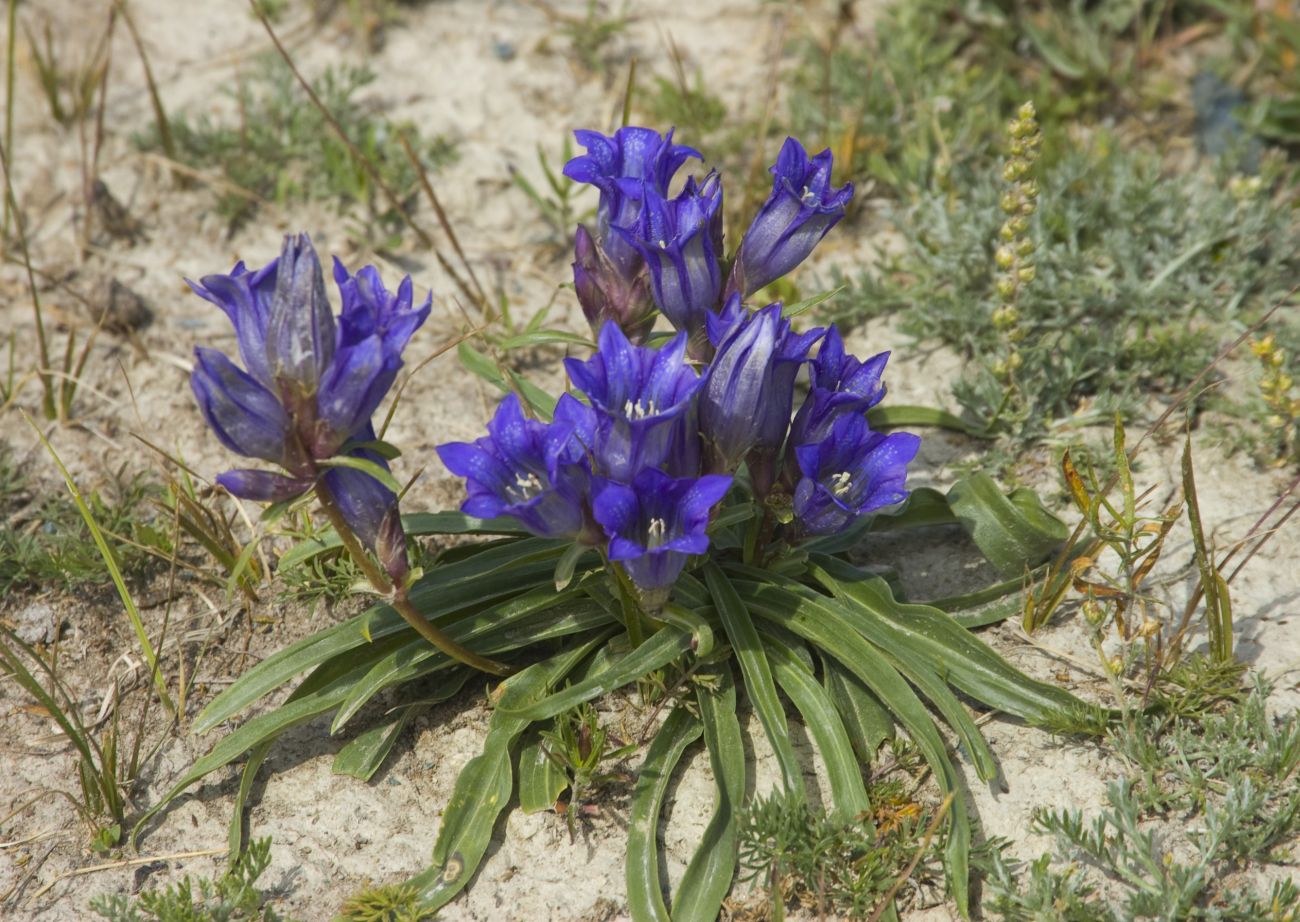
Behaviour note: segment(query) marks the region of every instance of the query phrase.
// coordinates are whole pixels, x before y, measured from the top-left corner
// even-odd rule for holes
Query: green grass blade
[[[903,427],[924,426],[941,428],[975,437],[984,437],[988,435],[981,427],[973,426],[950,412],[937,408],[915,405],[890,405],[872,407],[868,414],[868,421],[873,429],[880,430]]]
[[[792,795],[806,797],[801,768],[790,743],[788,725],[759,636],[748,611],[731,583],[714,563],[710,562],[702,568],[708,588],[740,665],[747,694],[778,760],[786,789]]]
[[[609,669],[597,673],[561,691],[516,709],[504,700],[498,708],[524,720],[533,721],[548,719],[601,695],[637,680],[649,673],[665,666],[690,649],[691,635],[669,625],[647,639],[638,647],[612,664]]]
[[[744,799],[746,779],[745,755],[736,708],[736,691],[730,667],[723,663],[700,672],[700,679],[716,677],[716,687],[711,689],[702,682],[696,685],[696,695],[705,742],[717,788],[715,810],[677,888],[672,907],[673,922],[711,922],[718,918],[723,901],[730,889],[737,861],[737,813]]]
[[[677,707],[669,715],[653,739],[637,777],[631,800],[626,865],[626,880],[629,910],[634,922],[671,922],[660,886],[657,840],[657,828],[664,798],[671,776],[685,749],[703,733],[701,724],[684,707]]]
[[[123,578],[115,557],[91,511],[58,454],[35,423],[24,412],[24,417],[56,464],[75,503],[89,530],[131,623],[143,656],[150,669],[155,689],[161,702],[171,716],[176,716],[175,706],[166,688],[166,681],[139,612]]]
[[[413,717],[424,707],[427,702],[400,707],[386,721],[369,728],[345,745],[336,755],[332,764],[332,773],[339,775],[348,775],[364,782],[369,781],[387,757],[403,731]],[[456,692],[462,686],[467,674],[463,671],[457,675]]]
[[[486,520],[473,517],[457,512],[438,512],[434,513],[408,513],[401,516],[404,532],[409,537],[418,537],[431,535],[494,535],[524,536],[528,534],[515,519],[504,517]],[[299,566],[324,553],[342,547],[341,541],[333,528],[329,526],[313,537],[299,542],[279,558],[279,568],[288,569]]]
[[[245,808],[258,772],[274,743],[272,738],[253,748],[249,755],[241,774],[240,782],[232,808],[232,812],[228,835],[228,852],[232,862],[243,850],[246,830],[245,817]]]
[[[870,805],[862,775],[862,771],[846,729],[829,697],[795,654],[779,643],[766,641],[764,645],[776,680],[802,715],[804,725],[812,735],[826,768],[831,790],[832,809],[829,814],[842,823],[851,823],[870,814]]]

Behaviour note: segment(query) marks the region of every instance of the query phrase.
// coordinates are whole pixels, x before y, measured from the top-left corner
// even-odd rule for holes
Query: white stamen
[[[830,479],[830,488],[832,493],[838,498],[844,497],[852,488],[852,476],[848,471],[843,471],[833,475]]]
[[[543,490],[543,485],[536,474],[530,473],[526,475],[521,473],[517,475],[515,483],[508,488],[508,492],[513,499],[522,502],[532,498]]]
[[[667,245],[666,241],[662,239],[658,241],[658,245],[660,249],[666,249]]]
[[[653,398],[644,404],[640,401],[634,402],[630,399],[625,402],[624,411],[626,417],[630,420],[637,420],[658,415],[658,410]]]
[[[647,529],[647,547],[652,548],[656,547],[663,542],[666,530],[666,524],[663,518],[652,518]]]
[[[805,186],[801,194],[801,199],[803,203],[808,205],[815,204],[817,200],[817,195],[806,186]]]

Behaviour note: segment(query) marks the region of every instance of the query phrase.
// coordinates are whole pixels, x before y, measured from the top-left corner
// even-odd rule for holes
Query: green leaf
[[[923,426],[940,428],[979,438],[985,434],[982,429],[975,427],[950,412],[937,408],[923,406],[888,404],[872,407],[866,415],[872,429],[882,430],[906,427]]]
[[[549,561],[560,554],[562,544],[542,539],[521,539],[486,548],[463,560],[435,568],[418,582],[411,595],[412,604],[444,630],[450,622],[467,616],[468,611],[506,595],[519,594],[549,579],[554,567]],[[405,621],[387,605],[378,604],[358,616],[296,642],[253,667],[216,698],[200,714],[193,725],[195,733],[204,733],[301,673],[315,667],[333,657],[397,633],[411,630]],[[510,579],[484,579],[502,570],[510,570]]]
[[[369,459],[345,455],[340,455],[332,458],[319,460],[315,463],[323,467],[332,468],[342,467],[356,470],[368,475],[381,483],[395,494],[401,494],[402,486],[386,468]]]
[[[1011,665],[993,650],[943,612],[930,606],[897,602],[882,579],[848,582],[836,578],[834,561],[817,557],[811,570],[813,576],[839,598],[886,631],[888,649],[895,650],[905,649],[920,654],[954,686],[984,704],[1031,721],[1040,721],[1062,710],[1073,710],[1084,706],[1083,702],[1065,690],[1033,679]]]
[[[524,536],[529,533],[513,518],[505,517],[485,520],[476,518],[457,512],[405,514],[401,516],[404,532],[409,537],[433,535],[499,535]],[[336,531],[329,526],[313,537],[299,542],[279,557],[278,566],[282,571],[300,566],[322,554],[342,546]]]
[[[552,419],[557,399],[546,391],[514,371],[508,369],[507,373],[513,388],[535,415],[544,422],[548,422]]]
[[[928,710],[887,657],[842,617],[840,605],[815,593],[806,594],[789,589],[800,585],[785,580],[780,587],[772,582],[733,581],[737,594],[750,610],[761,617],[795,632],[821,651],[834,657],[864,684],[905,728],[930,766],[943,794],[954,794],[950,833],[947,845],[947,874],[951,893],[963,917],[969,917],[969,867],[970,823],[960,782]]]
[[[441,820],[430,867],[411,881],[431,913],[446,904],[466,886],[478,868],[489,844],[497,818],[509,803],[514,784],[511,750],[530,721],[516,716],[498,706],[493,712],[482,754],[470,760],[459,775]],[[517,706],[542,696],[606,639],[605,635],[571,648],[542,663],[535,664],[503,681],[500,686],[501,704],[509,700]]]
[[[554,585],[556,593],[563,592],[572,581],[577,563],[582,556],[590,551],[585,545],[575,542],[565,551],[558,561],[554,573]]]
[[[848,733],[850,742],[862,763],[869,764],[874,760],[881,745],[895,736],[894,720],[875,696],[851,673],[830,655],[823,655],[823,680],[826,691],[835,705]]]
[[[746,777],[745,752],[736,710],[736,691],[730,667],[724,662],[700,671],[696,695],[704,737],[717,790],[714,811],[679,883],[672,908],[673,922],[713,922],[718,916],[733,879],[737,858],[736,815],[744,800]],[[711,678],[717,683],[711,689],[705,680]]]
[[[627,843],[626,876],[629,909],[634,922],[671,922],[660,886],[657,840],[657,828],[664,798],[671,776],[686,747],[702,734],[702,725],[684,708],[679,706],[673,710],[653,738],[641,768],[632,794]]]
[[[459,358],[463,366],[473,374],[503,390],[509,389],[501,372],[494,361],[465,341],[460,343],[457,348]]]
[[[538,741],[523,747],[518,758],[519,774],[519,794],[520,808],[527,814],[554,810],[559,796],[571,784],[567,774],[546,754],[545,743]]]
[[[846,730],[830,698],[795,654],[779,643],[766,641],[764,645],[776,680],[802,715],[804,725],[812,735],[826,769],[831,789],[832,809],[828,812],[840,823],[864,822],[870,830],[870,804],[863,781],[861,768]]]
[[[1004,577],[1012,577],[1040,564],[1056,551],[1069,535],[1065,524],[1045,509],[1035,493],[1026,488],[1005,496],[994,480],[985,473],[977,473],[961,479],[948,492],[949,505],[981,551]]]
[[[780,765],[786,789],[792,796],[806,797],[801,768],[790,742],[789,730],[784,711],[778,697],[768,661],[750,615],[735,589],[715,563],[709,562],[702,568],[708,588],[719,614],[728,638],[739,661],[747,693]]]
[[[638,679],[666,665],[690,649],[692,635],[669,625],[657,632],[630,653],[611,664],[610,668],[595,674],[572,686],[517,710],[512,710],[513,705],[504,701],[499,706],[499,710],[506,710],[519,718],[531,721],[544,720]]]
[[[397,708],[385,721],[367,729],[344,746],[336,755],[332,764],[332,773],[339,775],[348,775],[364,782],[369,781],[388,755],[408,723],[424,707],[425,701],[417,705],[409,705]],[[461,671],[461,684],[467,674]]]

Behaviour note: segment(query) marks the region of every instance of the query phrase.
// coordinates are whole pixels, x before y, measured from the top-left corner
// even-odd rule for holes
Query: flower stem
[[[386,597],[389,603],[408,624],[439,650],[456,661],[493,675],[507,676],[515,671],[512,667],[478,654],[457,643],[429,621],[410,602],[404,586],[396,586],[372,559],[348,525],[332,493],[323,481],[318,481],[315,488],[317,498],[326,516],[334,527],[348,553],[377,592]]]

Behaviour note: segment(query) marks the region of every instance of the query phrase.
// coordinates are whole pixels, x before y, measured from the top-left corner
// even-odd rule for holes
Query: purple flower
[[[631,227],[639,216],[644,184],[661,197],[666,197],[672,178],[688,158],[702,159],[698,151],[686,146],[672,143],[672,130],[661,136],[656,130],[626,125],[610,136],[588,130],[575,131],[575,137],[588,152],[572,159],[563,168],[564,175],[576,181],[597,186],[601,193],[597,213],[595,241],[604,247],[610,259],[625,278],[632,278],[640,267],[635,249],[612,233],[611,227]]]
[[[215,350],[197,347],[191,385],[202,414],[221,442],[237,454],[273,462],[287,473],[237,469],[220,476],[217,481],[237,497],[258,501],[280,501],[305,493],[317,482],[321,462],[345,451],[383,465],[382,459],[348,445],[375,439],[371,418],[394,381],[405,345],[430,312],[430,301],[414,309],[410,278],[405,279],[395,295],[388,293],[372,266],[352,277],[336,262],[334,275],[342,296],[343,312],[337,324],[330,312],[319,261],[307,235],[287,237],[280,257],[260,270],[249,271],[241,261],[228,275],[211,275],[190,286],[202,297],[220,307],[232,321],[246,372]],[[325,478],[356,531],[373,547],[379,520],[397,501],[389,490],[363,472],[332,470]]]
[[[742,239],[727,292],[737,291],[744,298],[789,272],[805,259],[824,236],[844,215],[846,207],[854,192],[851,182],[836,190],[831,185],[832,155],[828,149],[810,159],[801,144],[793,138],[787,138],[771,171],[774,177],[773,190]]]
[[[647,185],[644,196],[644,206],[636,223],[628,227],[617,226],[613,229],[642,255],[649,270],[655,303],[677,329],[686,331],[699,343],[703,342],[706,318],[717,306],[722,282],[719,260],[722,250],[722,189],[717,174],[710,174],[701,186],[692,178],[688,179],[684,191],[674,200],[665,200]]]
[[[686,362],[686,334],[680,333],[660,349],[632,346],[617,325],[609,322],[600,331],[598,352],[589,360],[565,359],[565,365],[573,384],[591,400],[590,419],[595,441],[588,443],[598,475],[628,483],[642,467],[660,467],[673,460],[673,455],[691,449],[680,441],[695,434],[682,429],[679,421],[690,415],[703,380]]]
[[[861,515],[904,500],[908,494],[905,484],[907,466],[919,449],[920,439],[913,434],[900,432],[887,435],[870,431],[863,414],[847,413],[838,417],[823,440],[794,449],[801,476],[795,490],[793,503],[796,527],[804,535],[826,535],[840,532]]]
[[[712,507],[722,499],[733,481],[730,476],[707,476],[699,478],[673,478],[655,468],[641,470],[630,485],[609,481],[599,481],[593,505],[594,515],[609,539],[608,557],[619,562],[643,596],[643,602],[650,608],[662,606],[690,556],[705,553],[710,545],[706,531]]]
[[[700,400],[700,423],[707,451],[711,452],[711,470],[734,470],[752,448],[774,456],[785,440],[790,421],[794,384],[800,366],[806,361],[808,352],[823,332],[820,328],[797,335],[781,313],[783,307],[777,302],[753,313],[740,306],[739,295],[732,295],[724,311],[710,322],[710,333],[717,347]]]
[[[837,416],[847,412],[862,414],[882,400],[886,391],[882,377],[890,352],[880,353],[864,361],[845,353],[842,337],[835,325],[831,325],[810,368],[811,389],[793,420],[790,437],[791,452],[795,446],[817,441],[824,437]]]
[[[465,513],[482,518],[511,515],[533,533],[545,537],[568,537],[586,541],[594,535],[586,510],[588,475],[584,438],[591,439],[591,433],[578,432],[579,415],[547,424],[525,418],[518,397],[512,393],[502,401],[488,427],[489,435],[472,443],[446,443],[435,448],[444,464],[453,473],[467,479],[468,497],[461,507]]]
[[[575,237],[574,286],[581,307],[592,331],[597,334],[607,321],[615,322],[633,343],[643,343],[654,324],[654,304],[646,271],[641,270],[629,279],[620,272],[600,245],[596,243],[583,225],[578,225]]]

